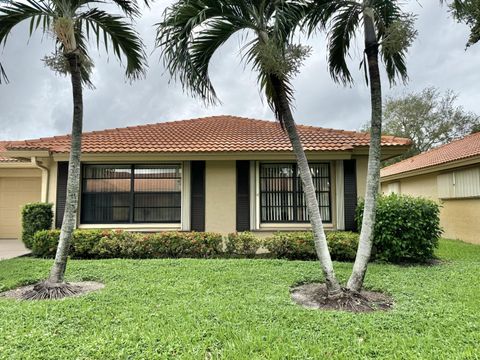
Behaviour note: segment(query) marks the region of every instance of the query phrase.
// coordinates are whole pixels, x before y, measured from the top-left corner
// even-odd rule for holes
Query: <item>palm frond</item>
[[[45,2],[37,2],[30,0],[28,0],[24,3],[13,1],[4,6],[0,7],[0,44],[5,44],[8,37],[13,27],[26,20],[30,19],[29,34],[32,35],[34,31],[41,27],[44,32],[50,27],[50,24],[55,14],[53,10]]]
[[[349,54],[349,50],[352,42],[354,39],[360,23],[361,13],[361,8],[358,3],[350,2],[336,12],[332,19],[330,27],[328,31],[328,63],[330,74],[334,81],[346,84],[354,82],[348,67],[346,60]]]
[[[124,14],[130,17],[138,17],[141,15],[140,8],[137,2],[136,1],[126,0],[110,0],[121,9]],[[144,1],[147,6],[149,5],[148,1]]]
[[[133,79],[139,78],[145,74],[146,68],[146,57],[143,43],[136,32],[129,23],[125,22],[121,16],[113,15],[101,10],[95,8],[79,15],[78,20],[84,22],[85,36],[87,40],[90,36],[94,36],[99,48],[102,38],[107,52],[111,50],[121,63],[125,57],[126,63],[126,76]]]
[[[0,62],[0,84],[2,84],[2,81],[6,83],[10,82],[9,81],[6,73],[4,67],[3,69],[3,65]]]
[[[305,1],[283,1],[272,7],[274,11],[271,16],[274,18],[273,28],[270,35],[281,37],[280,41],[288,41],[294,34],[296,30],[300,28],[308,12],[309,7]]]
[[[75,36],[78,50],[80,51],[82,59],[81,74],[83,84],[92,89],[95,88],[91,80],[91,76],[93,65],[93,61],[88,53],[87,44],[88,40],[82,28],[81,23],[77,23],[76,27]]]
[[[360,5],[352,1],[344,0],[346,1],[338,0],[314,0],[309,2],[308,2],[304,21],[302,25],[307,31],[310,36],[318,29],[322,30],[326,30],[330,21],[334,17],[336,13],[349,6],[354,5]]]
[[[299,51],[300,57],[291,50],[289,58],[289,42],[304,17],[307,8],[304,0],[277,0],[273,1],[263,0],[185,0],[176,2],[166,10],[163,21],[157,24],[157,39],[156,46],[161,49],[161,56],[171,77],[180,82],[184,90],[199,97],[207,103],[216,103],[218,99],[209,74],[209,66],[213,56],[222,45],[237,32],[248,31],[254,35],[253,39],[245,36],[240,39],[245,42],[242,47],[242,61],[250,65],[258,74],[258,82],[265,95],[268,104],[282,124],[281,114],[279,110],[279,91],[287,95],[287,101],[291,103],[293,98],[292,78],[298,68],[299,59],[306,53]]]
[[[378,40],[380,44],[380,50],[383,63],[384,61],[387,76],[391,84],[395,83],[397,78],[406,83],[408,77],[405,59],[409,44],[408,43],[408,39],[398,39],[399,44],[393,47],[385,45],[389,42],[388,37],[392,35],[388,31],[397,24],[408,21],[408,16],[402,11],[397,2],[390,0],[374,0],[372,9],[373,9],[375,16],[375,22]],[[399,43],[405,40],[405,44],[401,44]]]
[[[176,3],[165,12],[163,21],[157,24],[157,34],[156,47],[161,49],[161,56],[168,71],[172,77],[180,82],[184,90],[195,96],[198,96],[207,103],[216,103],[218,99],[214,88],[211,82],[208,70],[211,59],[215,52],[236,32],[246,28],[252,27],[247,17],[245,17],[246,5],[239,1],[222,0],[218,1],[206,0],[204,1],[181,1]]]

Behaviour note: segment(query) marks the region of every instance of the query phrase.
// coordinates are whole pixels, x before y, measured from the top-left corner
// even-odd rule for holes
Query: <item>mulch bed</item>
[[[325,284],[319,283],[311,283],[298,286],[291,289],[291,297],[294,302],[306,308],[317,309],[346,311],[359,313],[363,312],[384,311],[392,309],[394,303],[392,298],[384,293],[371,291],[362,291],[359,293],[354,293],[346,291],[341,295],[337,297],[328,297]]]

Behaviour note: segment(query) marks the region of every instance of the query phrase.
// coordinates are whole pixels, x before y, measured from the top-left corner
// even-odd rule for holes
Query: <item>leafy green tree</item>
[[[178,0],[168,8],[162,21],[158,24],[157,43],[167,68],[172,76],[180,81],[185,90],[199,97],[208,103],[216,103],[217,96],[209,75],[209,64],[214,53],[234,34],[246,33],[251,37],[243,36],[245,54],[243,59],[257,71],[259,84],[274,114],[287,133],[297,160],[317,252],[326,281],[328,292],[333,295],[341,293],[341,288],[336,278],[326,240],[314,187],[307,159],[299,137],[291,110],[291,104],[294,94],[291,81],[309,50],[303,46],[293,44],[289,41],[296,27],[304,16],[305,4],[299,1],[243,0]]]
[[[384,107],[384,132],[395,136],[406,137],[412,140],[412,146],[410,150],[390,163],[427,151],[435,147],[465,136],[473,132],[475,128],[480,126],[480,117],[470,112],[465,111],[461,106],[454,105],[459,96],[449,89],[443,94],[436,88],[430,87],[420,91],[393,98],[388,98]]]
[[[414,19],[401,10],[401,1],[387,0],[339,1],[335,0],[310,0],[308,12],[306,18],[306,24],[310,34],[314,34],[316,30],[321,29],[327,31],[328,47],[328,64],[331,75],[335,81],[345,84],[354,82],[346,62],[357,33],[363,35],[364,50],[364,59],[361,64],[365,67],[365,77],[370,88],[371,98],[371,104],[370,143],[364,213],[358,250],[352,274],[347,282],[347,289],[353,292],[361,291],[371,253],[375,220],[375,210],[379,184],[381,152],[382,116],[382,94],[379,61],[383,60],[387,76],[391,83],[395,83],[396,77],[406,82],[407,74],[405,59],[406,52],[416,35],[413,25]]]
[[[441,0],[442,3],[447,2],[454,17],[458,22],[466,24],[470,29],[470,35],[466,45],[468,47],[474,45],[480,41],[480,0],[454,0],[450,2],[445,0]]]
[[[90,75],[93,64],[87,50],[88,40],[93,39],[99,48],[100,41],[104,41],[107,51],[111,50],[119,60],[126,59],[126,76],[133,79],[143,75],[146,64],[143,44],[127,18],[139,15],[139,9],[137,3],[131,0],[113,0],[109,2],[116,5],[125,16],[112,14],[95,6],[106,2],[98,0],[28,0],[24,2],[10,1],[0,7],[0,44],[5,43],[13,28],[27,20],[30,25],[30,35],[37,30],[41,30],[45,36],[52,36],[55,46],[54,55],[46,58],[46,63],[56,71],[70,76],[73,94],[73,116],[65,211],[56,257],[48,279],[36,285],[32,291],[26,294],[26,298],[36,299],[41,298],[58,298],[74,294],[78,289],[64,282],[69,246],[76,223],[80,180],[80,162],[83,118],[83,87],[91,85]]]

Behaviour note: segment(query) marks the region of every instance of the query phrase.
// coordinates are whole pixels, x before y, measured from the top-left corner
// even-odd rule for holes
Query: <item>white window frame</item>
[[[260,164],[265,162],[268,163],[294,163],[290,160],[265,160],[263,161],[251,161],[250,166],[250,215],[251,229],[254,230],[267,231],[290,230],[307,230],[311,229],[310,223],[265,223],[261,222],[260,213]],[[336,181],[337,181],[336,167],[335,170],[335,179],[332,179],[333,175],[333,170],[334,161],[330,160],[319,160],[319,162],[328,163],[330,167],[330,176],[331,180],[330,187],[330,194],[331,222],[323,224],[325,228],[333,228],[335,220],[338,221],[337,205],[338,203],[337,194],[338,194]],[[341,202],[343,205],[343,191]],[[342,163],[342,171],[343,169],[343,160]]]

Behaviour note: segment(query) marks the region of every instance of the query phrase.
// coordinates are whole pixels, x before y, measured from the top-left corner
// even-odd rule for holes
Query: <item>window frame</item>
[[[281,224],[302,225],[309,224],[310,220],[298,220],[298,212],[302,207],[298,205],[298,201],[297,197],[299,194],[303,194],[303,190],[299,190],[299,184],[301,184],[301,179],[298,172],[298,166],[296,162],[286,161],[260,161],[258,164],[258,175],[257,179],[258,183],[258,219],[260,225],[270,224],[275,225]],[[262,194],[266,193],[262,189],[262,178],[262,165],[291,165],[293,169],[293,173],[298,175],[289,179],[294,179],[293,190],[290,192],[286,192],[293,194],[293,210],[294,220],[282,220],[272,221],[263,219],[262,215],[263,201]],[[324,224],[333,224],[332,203],[332,165],[330,161],[310,161],[308,165],[326,165],[328,168],[328,177],[329,191],[319,191],[315,188],[316,194],[328,193],[328,207],[329,218],[327,219],[321,218]],[[321,206],[326,208],[327,206]]]
[[[81,170],[80,204],[79,219],[81,225],[101,225],[106,224],[125,225],[168,224],[181,225],[183,221],[183,211],[184,205],[183,201],[184,191],[184,166],[183,162],[169,162],[167,163],[96,163],[82,163]],[[87,166],[112,167],[128,167],[130,170],[130,192],[119,192],[119,194],[129,194],[129,221],[84,221],[84,206],[83,208],[85,192],[84,189],[84,180],[86,180],[83,176]],[[157,194],[163,192],[135,192],[135,167],[148,167],[168,166],[179,166],[180,172],[180,177],[171,179],[180,179],[180,191],[171,193],[180,193],[180,206],[168,207],[169,208],[178,208],[180,212],[180,216],[178,221],[134,221],[135,201],[135,193],[144,194]],[[161,207],[153,207],[156,208],[163,208]]]

